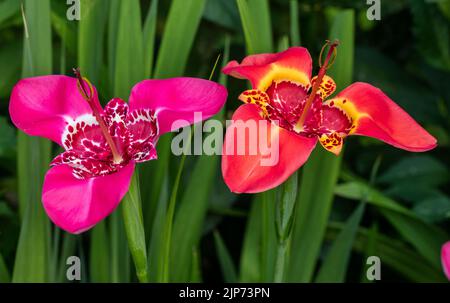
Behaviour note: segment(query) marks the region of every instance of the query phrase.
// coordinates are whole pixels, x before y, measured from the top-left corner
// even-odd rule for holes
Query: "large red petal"
[[[145,80],[135,85],[132,90],[129,100],[130,112],[138,109],[149,110],[154,110],[156,113],[159,130],[160,135],[208,118],[214,115],[221,109],[227,98],[227,89],[221,85],[214,82],[202,79],[182,77],[159,80]],[[201,114],[195,117],[194,113]],[[172,124],[177,121],[176,125]]]
[[[260,54],[247,56],[240,64],[236,61],[229,62],[223,69],[223,73],[239,78],[249,79],[254,89],[265,91],[274,80],[293,81],[306,87],[310,85],[311,74],[312,70],[312,59],[307,49],[302,47],[291,47],[285,51],[278,53]]]
[[[71,233],[80,233],[89,229],[114,211],[117,206],[128,190],[132,174],[134,170],[134,163],[131,163],[119,171],[109,175],[83,179],[79,179],[75,178],[70,167],[66,165],[59,165],[51,168],[47,173],[44,181],[42,198],[44,207],[48,215],[55,224],[61,228]]]
[[[275,187],[282,183],[294,172],[305,163],[316,144],[317,138],[308,138],[289,131],[273,124],[266,120],[261,118],[258,106],[251,104],[245,104],[238,108],[233,117],[233,122],[227,130],[223,147],[222,166],[222,172],[225,182],[231,191],[239,193],[253,193],[265,191]],[[260,148],[256,148],[256,152],[252,154],[250,150],[252,146],[259,145],[261,141],[257,136],[253,141],[248,134],[243,137],[239,137],[238,132],[252,132],[243,128],[246,127],[256,127],[256,131],[252,134],[264,134],[265,127],[269,136],[265,137],[271,141],[269,146],[274,147],[272,151],[272,162],[268,159],[270,154],[262,152]],[[240,147],[245,147],[244,153],[238,154],[237,152]]]
[[[419,152],[427,151],[436,147],[437,143],[436,139],[423,128],[406,112],[379,89],[367,83],[354,83],[337,95],[335,99],[329,101],[333,101],[335,105],[345,110],[350,117],[354,119],[355,127],[349,134],[362,135],[376,138],[394,146],[408,151]]]
[[[16,84],[12,92],[10,100],[9,109],[10,115],[13,122],[19,129],[30,135],[40,136],[48,138],[61,145],[62,135],[68,123],[85,114],[91,114],[92,112],[89,105],[82,97],[77,87],[77,79],[66,76],[55,75],[22,79]],[[98,103],[97,95],[94,87],[94,94],[95,102]]]

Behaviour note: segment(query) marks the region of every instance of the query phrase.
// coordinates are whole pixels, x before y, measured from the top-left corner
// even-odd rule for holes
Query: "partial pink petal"
[[[294,172],[305,163],[316,144],[317,138],[308,138],[282,128],[260,117],[260,110],[256,105],[250,104],[245,104],[238,108],[233,117],[233,123],[227,130],[223,147],[222,166],[222,172],[225,182],[232,192],[243,193],[253,193],[265,191],[275,187],[282,183]],[[270,141],[269,150],[263,153],[260,147],[262,141],[257,138],[253,141],[248,134],[243,139],[237,133],[252,133],[248,128],[256,125],[256,131],[252,134],[264,134],[264,126],[267,130],[267,137]],[[238,153],[239,147],[245,146],[244,153]],[[256,153],[251,153],[251,147],[257,146]],[[245,122],[251,122],[248,124],[242,124]]]
[[[227,98],[227,89],[221,85],[214,82],[202,79],[182,77],[160,80],[145,80],[135,85],[132,90],[129,100],[130,112],[138,109],[149,110],[155,110],[159,129],[159,135],[207,119],[215,114],[221,109]],[[180,122],[172,129],[172,124],[176,121]],[[195,117],[194,112],[201,113],[201,116]]]
[[[60,75],[51,75],[38,77],[22,79],[17,83],[12,92],[10,100],[9,109],[10,115],[13,122],[19,129],[30,135],[46,137],[61,145],[62,145],[61,138],[68,121],[72,121],[81,115],[88,114],[92,112],[89,105],[82,97],[77,87],[77,79]],[[95,102],[98,103],[97,92],[94,93]]]
[[[436,147],[437,143],[436,139],[432,136],[424,129],[406,112],[379,89],[367,83],[355,83],[345,89],[332,100],[327,103],[334,101],[334,105],[344,110],[355,122],[355,129],[350,132],[350,134],[362,135],[376,138],[396,147],[410,151],[417,152],[427,151]]]
[[[236,78],[247,79],[251,82],[254,89],[258,89],[264,91],[269,87],[273,80],[278,80],[291,81],[302,85],[306,87],[310,85],[310,81],[312,68],[312,59],[307,49],[302,47],[291,47],[285,51],[278,53],[259,54],[247,56],[240,64],[236,61],[231,61],[223,68],[223,72]]]
[[[448,242],[447,242],[442,246],[441,253],[441,260],[444,272],[446,276],[449,280],[450,282],[450,241]]]
[[[84,179],[78,179],[73,176],[71,167],[64,165],[52,167],[47,173],[44,181],[42,198],[44,207],[48,215],[55,224],[68,232],[77,234],[89,229],[112,213],[127,192],[134,169],[134,163],[131,163],[116,173],[103,176]]]

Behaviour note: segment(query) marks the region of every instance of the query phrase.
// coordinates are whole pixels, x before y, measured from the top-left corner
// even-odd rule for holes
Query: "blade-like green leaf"
[[[333,243],[321,267],[316,279],[316,282],[331,282],[335,283],[344,282],[354,240],[365,209],[365,203],[360,203],[360,204],[350,217],[342,230],[336,238]]]
[[[257,195],[255,200],[253,199],[245,231],[243,245],[240,260],[240,271],[239,278],[240,282],[252,283],[261,282],[262,271],[261,264],[261,251],[260,242],[262,234],[261,227],[262,213],[261,202],[261,195]]]
[[[115,47],[115,61],[114,96],[127,100],[132,87],[137,83],[145,78],[144,62],[143,55],[143,47],[141,21],[141,14],[140,5],[138,0],[130,0],[128,1],[120,1],[120,7],[119,11],[117,39]],[[132,33],[140,33],[138,34],[130,34]]]
[[[373,255],[380,257],[382,263],[398,272],[408,279],[414,282],[445,282],[446,280],[441,269],[436,269],[430,265],[423,257],[409,248],[406,244],[395,239],[378,233],[375,239],[375,249]],[[370,231],[363,228],[359,228],[354,244],[354,249],[358,252],[363,252],[366,248],[370,237]],[[327,232],[326,239],[334,240],[342,230],[344,225],[340,223],[330,223]],[[383,280],[383,272],[381,279]]]
[[[11,281],[11,277],[10,276],[9,271],[5,263],[2,255],[0,253],[0,283],[7,283]]]
[[[298,14],[299,10],[298,5],[298,0],[290,0],[290,34],[291,44],[294,46],[299,46],[301,42],[300,41],[300,33],[299,18]]]
[[[366,193],[370,193],[367,197],[367,202],[374,204],[381,213],[397,230],[404,238],[408,241],[436,268],[440,268],[439,255],[441,245],[445,242],[448,235],[436,226],[426,223],[415,214],[399,205],[400,204],[385,196],[360,180],[354,180],[353,186],[358,185],[359,190],[352,190],[349,194],[338,187],[338,194],[344,197],[352,199],[361,199]],[[346,178],[351,177],[347,174]]]
[[[97,224],[91,232],[90,252],[89,257],[89,265],[90,281],[97,283],[106,283],[111,281],[110,276],[110,246],[109,246],[106,226],[106,222],[101,222]]]
[[[189,280],[193,283],[198,283],[202,282],[201,263],[201,259],[200,250],[197,248],[193,248],[192,253],[192,258],[191,275]]]
[[[190,181],[186,188],[175,218],[172,242],[174,249],[171,254],[171,280],[177,282],[185,281],[189,276],[189,271],[191,259],[191,255],[189,254],[201,238],[202,227],[208,206],[208,202],[209,194],[214,183],[214,178],[218,165],[218,157],[202,155],[197,161],[190,177]]]
[[[139,184],[138,171],[135,171],[131,181],[129,190],[123,200],[121,205],[123,214],[124,222],[128,240],[129,248],[135,264],[137,276],[140,282],[148,282],[147,257],[147,249],[144,228],[142,211]]]
[[[150,6],[145,22],[143,31],[144,59],[144,67],[145,71],[144,73],[146,77],[151,77],[153,70],[153,65],[155,49],[156,24],[157,22],[158,0],[153,0]]]
[[[18,13],[20,10],[20,4],[22,3],[16,0],[6,0],[0,3],[0,24],[4,21]]]
[[[252,54],[268,52],[272,51],[273,47],[272,29],[270,17],[269,1],[265,0],[236,0],[238,7],[244,32],[247,48],[247,53]]]
[[[237,276],[235,266],[228,250],[222,238],[219,233],[215,230],[214,235],[215,245],[217,254],[222,271],[223,276],[225,282],[229,283],[233,283],[237,282]]]
[[[42,139],[29,137],[22,133],[18,134],[18,189],[20,212],[22,216],[22,223],[16,255],[12,279],[13,282],[44,282],[48,280],[49,270],[48,260],[50,253],[50,226],[41,203],[41,189],[45,172],[48,166],[50,155],[50,142]],[[44,0],[39,2],[28,0],[24,2],[25,6],[23,13],[25,32],[22,76],[27,77],[46,74],[50,74],[52,69],[51,27],[50,22],[50,4],[48,0]]]
[[[103,66],[103,55],[104,51],[103,47],[104,43],[104,32],[108,14],[108,7],[109,1],[103,0],[82,0],[80,3],[81,12],[80,16],[78,32],[78,64],[83,75],[90,79],[91,83],[98,83],[102,66]]]
[[[306,282],[311,281],[322,242],[333,200],[333,190],[337,181],[342,155],[337,157],[317,146],[304,167],[300,187],[300,191],[294,226],[291,250],[292,257],[289,264],[289,270],[288,280],[294,282]],[[334,18],[330,34],[330,40],[339,39],[340,43],[337,57],[334,64],[329,72],[339,87],[346,87],[352,81],[353,63],[354,33],[354,10],[343,10],[338,12]]]
[[[200,0],[192,1],[188,6],[184,0],[173,0],[165,26],[164,34],[163,35],[156,65],[154,78],[164,78],[182,75],[184,71],[189,53],[191,49],[197,29],[201,19],[205,4],[205,0]]]

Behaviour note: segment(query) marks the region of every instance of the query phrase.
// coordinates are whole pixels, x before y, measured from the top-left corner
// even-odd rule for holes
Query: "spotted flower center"
[[[155,113],[149,110],[139,109],[130,112],[127,103],[117,98],[110,101],[105,107],[100,116],[104,122],[108,133],[114,145],[117,155],[113,154],[110,144],[106,138],[95,114],[87,114],[68,122],[61,141],[66,150],[52,161],[51,165],[58,165],[65,164],[72,167],[74,176],[81,179],[110,174],[127,165],[130,161],[143,162],[156,158],[155,146],[158,136],[158,127]],[[120,161],[116,161],[118,154]]]

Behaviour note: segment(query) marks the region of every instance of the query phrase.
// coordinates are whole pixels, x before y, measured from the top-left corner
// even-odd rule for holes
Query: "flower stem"
[[[295,208],[298,186],[298,172],[295,172],[289,179],[284,182],[280,188],[280,193],[277,198],[275,222],[277,229],[277,241],[278,239],[277,250],[274,278],[274,282],[283,282],[285,275],[285,267],[287,248],[291,237],[294,214],[295,214]]]
[[[135,265],[138,280],[143,283],[148,282],[148,265],[145,236],[141,201],[140,194],[138,170],[135,170],[134,174],[133,174],[128,192],[124,198],[121,205],[129,248]]]
[[[284,281],[285,266],[287,249],[287,242],[289,241],[282,240],[284,241],[279,241],[277,251],[275,267],[274,280],[275,283],[280,283]]]

